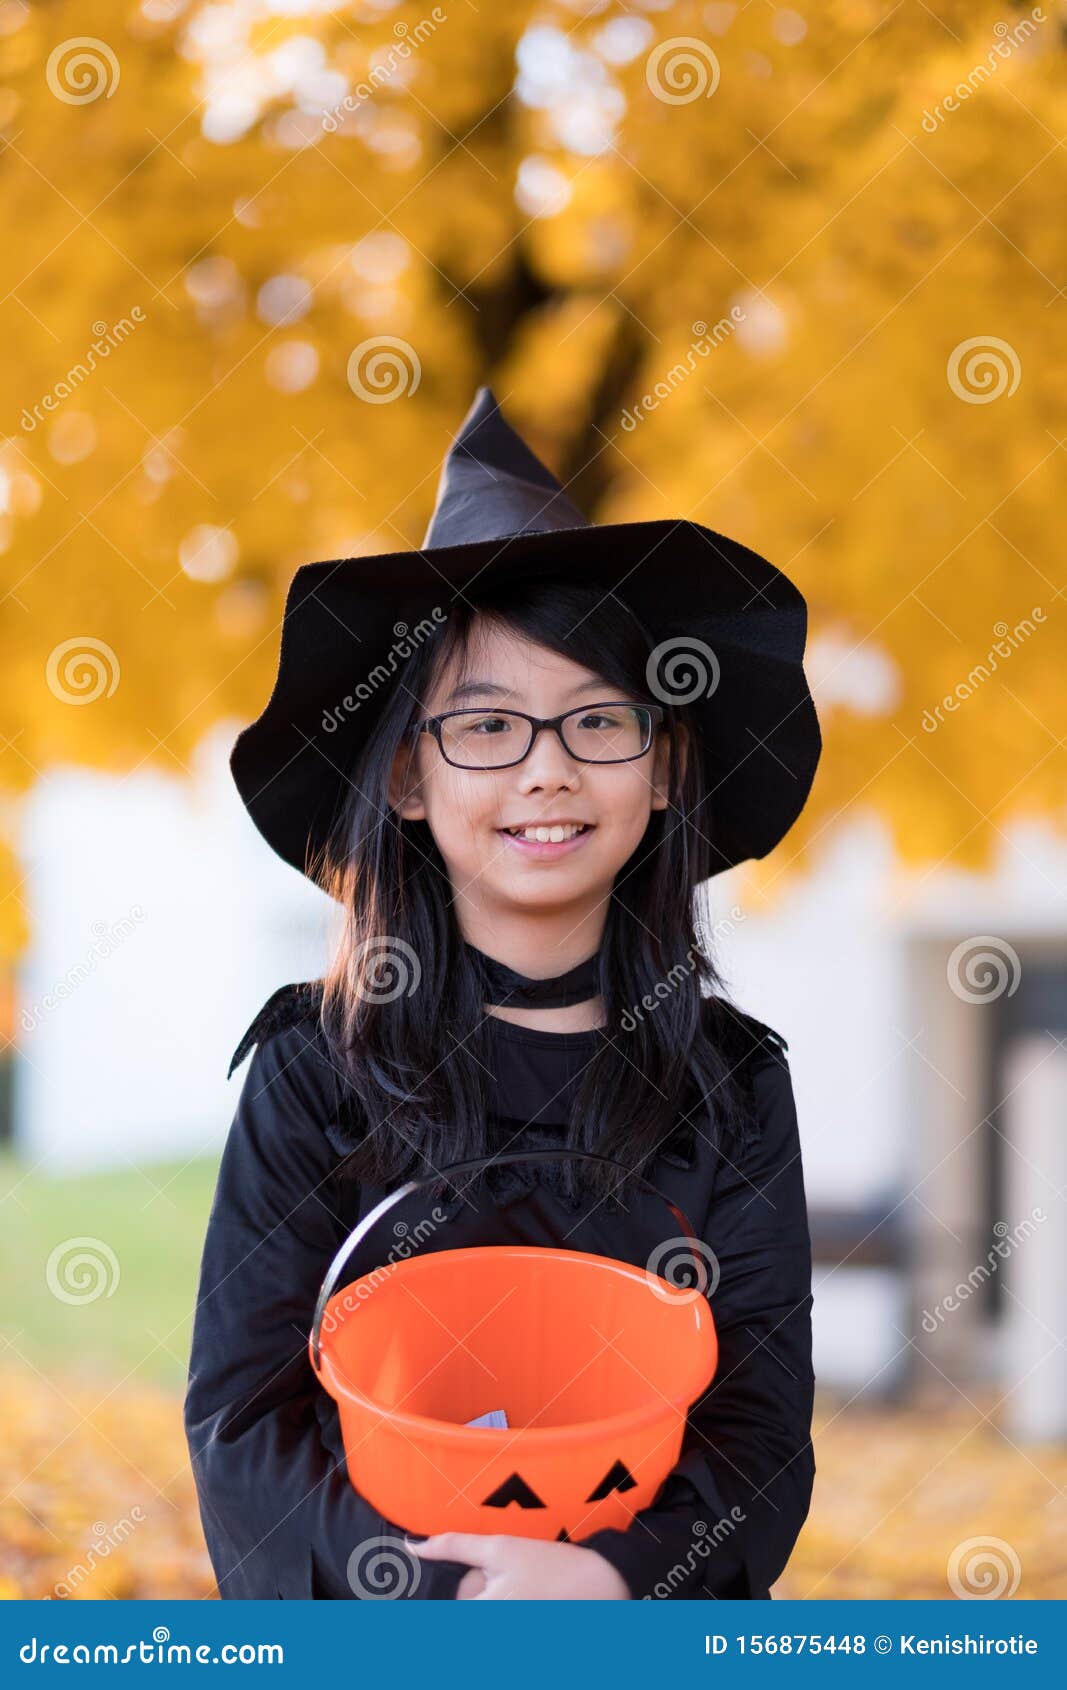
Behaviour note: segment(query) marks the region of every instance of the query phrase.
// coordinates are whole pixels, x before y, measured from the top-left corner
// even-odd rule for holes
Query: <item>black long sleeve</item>
[[[465,1567],[453,1562],[421,1562],[401,1546],[402,1531],[358,1495],[347,1475],[334,1406],[315,1376],[307,1354],[307,1339],[321,1278],[348,1230],[338,1214],[337,1159],[322,1131],[333,1106],[332,1076],[313,1046],[305,1025],[288,1028],[258,1046],[249,1067],[223,1153],[204,1246],[185,1407],[185,1423],[203,1528],[222,1598],[452,1598]]]
[[[721,1160],[703,1235],[718,1262],[719,1283],[708,1287],[720,1348],[716,1378],[688,1415],[680,1458],[651,1506],[639,1512],[625,1531],[603,1530],[579,1541],[604,1555],[624,1576],[634,1597],[729,1598],[765,1597],[786,1564],[809,1509],[815,1469],[810,1434],[814,1384],[811,1357],[811,1257],[795,1100],[786,1056],[778,1050],[761,1061],[752,1076],[760,1135],[739,1158]]]

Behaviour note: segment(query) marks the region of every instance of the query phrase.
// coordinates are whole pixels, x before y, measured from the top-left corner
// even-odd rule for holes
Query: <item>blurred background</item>
[[[608,0],[444,6],[306,0],[96,0],[95,7],[0,0],[0,266],[6,381],[0,457],[2,889],[0,1594],[62,1597],[212,1595],[180,1418],[199,1256],[218,1158],[244,1071],[224,1077],[241,1032],[276,986],[322,973],[329,943],[327,901],[265,848],[239,804],[225,764],[234,736],[268,697],[286,585],[301,562],[418,545],[448,443],[481,381],[596,521],[684,515],[741,539],[794,577],[810,604],[807,662],[827,748],[804,816],[771,858],[712,881],[704,915],[735,999],[789,1040],[816,1249],[817,1464],[814,1508],[779,1592],[792,1596],[1047,1597],[1067,1591],[1067,785],[1062,507],[1067,320],[1067,17],[1063,9],[969,0],[826,0],[818,6]]]

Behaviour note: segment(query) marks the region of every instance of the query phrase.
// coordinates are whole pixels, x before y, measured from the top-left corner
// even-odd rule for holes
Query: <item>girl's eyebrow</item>
[[[478,695],[511,696],[511,690],[497,683],[480,680],[470,680],[459,684],[451,691],[443,702],[446,707],[462,699]],[[595,678],[580,683],[571,690],[570,696],[576,696],[582,693],[592,691],[603,692],[608,683]]]

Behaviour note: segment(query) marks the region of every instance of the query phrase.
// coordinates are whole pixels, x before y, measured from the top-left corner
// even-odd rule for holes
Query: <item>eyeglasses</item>
[[[665,712],[662,705],[637,705],[627,702],[607,702],[583,706],[552,718],[539,718],[524,712],[506,709],[467,709],[448,712],[414,723],[410,733],[432,732],[447,763],[462,769],[497,769],[517,765],[528,756],[537,733],[546,728],[555,732],[569,755],[580,762],[615,763],[634,760],[646,754]]]

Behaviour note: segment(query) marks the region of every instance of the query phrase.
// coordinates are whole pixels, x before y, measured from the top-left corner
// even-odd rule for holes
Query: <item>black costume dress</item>
[[[338,1133],[338,1082],[317,1019],[317,982],[275,992],[242,1040],[230,1069],[255,1045],[223,1154],[203,1254],[185,1407],[185,1425],[206,1541],[222,1598],[362,1598],[369,1592],[352,1559],[380,1539],[395,1557],[404,1533],[356,1492],[348,1478],[336,1406],[311,1370],[306,1343],[319,1286],[338,1245],[386,1193],[339,1175],[350,1142]],[[711,1301],[721,1351],[715,1379],[688,1415],[681,1457],[650,1505],[624,1530],[601,1530],[577,1541],[602,1553],[623,1575],[634,1598],[765,1598],[785,1566],[808,1510],[813,1480],[810,1251],[796,1115],[784,1040],[765,1025],[729,1005],[730,1064],[747,1088],[756,1129],[744,1151],[718,1152],[690,1121],[664,1142],[645,1173],[683,1211],[717,1258],[720,1276]],[[628,1200],[626,1212],[574,1210],[535,1173],[516,1172],[514,1197],[501,1196],[473,1222],[461,1198],[450,1205],[446,1247],[520,1242],[585,1250],[644,1265],[656,1243],[677,1232],[664,1203],[645,1191]],[[535,1031],[490,1015],[499,1103],[492,1122],[500,1150],[564,1145],[569,1097],[599,1034]],[[466,1565],[428,1559],[396,1592],[419,1599],[453,1599]],[[361,1262],[348,1278],[378,1265]]]

